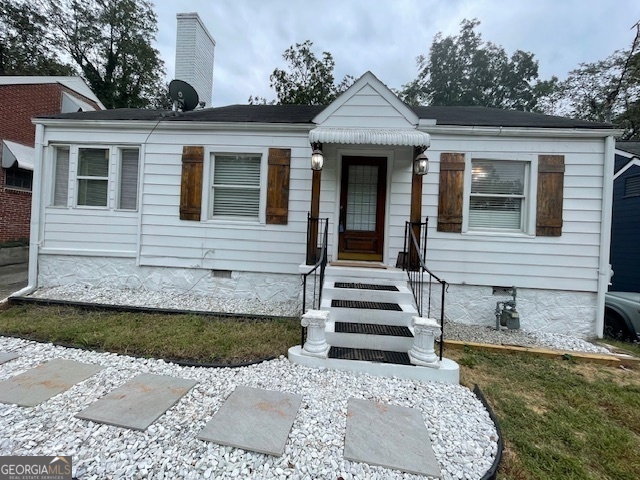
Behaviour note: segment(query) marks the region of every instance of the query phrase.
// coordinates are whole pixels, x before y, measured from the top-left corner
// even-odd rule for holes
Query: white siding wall
[[[144,176],[140,258],[141,265],[297,274],[299,265],[304,262],[306,249],[307,213],[310,207],[311,174],[310,163],[310,150],[307,132],[285,134],[274,132],[203,132],[165,133],[156,136],[147,144]],[[211,184],[211,173],[207,165],[211,153],[254,153],[256,149],[262,153],[263,159],[261,175],[266,181],[268,147],[291,148],[289,213],[287,225],[269,225],[262,223],[212,219],[207,221],[208,205],[203,205],[203,221],[184,221],[179,218],[182,145],[202,145],[206,148],[203,187],[207,194]],[[266,196],[266,182],[263,182],[263,200]],[[262,202],[261,212],[266,208]]]
[[[427,152],[430,159],[431,170],[427,177],[423,191],[423,214],[430,217],[427,254],[427,263],[432,270],[450,283],[459,284],[497,286],[517,285],[517,287],[596,292],[599,255],[604,147],[604,139],[568,139],[564,138],[550,139],[505,138],[470,136],[442,136],[432,135],[432,147]],[[521,235],[494,235],[475,232],[463,233],[437,232],[437,219],[439,160],[440,152],[477,152],[490,159],[492,153],[498,156],[525,154],[559,154],[565,156],[564,194],[562,235],[558,237],[541,237]],[[394,236],[400,235],[399,226],[392,226]]]
[[[139,265],[272,273],[297,274],[299,265],[305,261],[306,221],[310,205],[311,173],[309,162],[310,149],[307,132],[242,132],[194,130],[170,131],[160,126],[150,137],[144,149],[146,156],[142,169],[141,212],[130,212],[46,207],[45,214],[43,253],[97,254],[138,257]],[[449,283],[488,286],[517,286],[523,288],[596,292],[600,233],[604,140],[553,139],[441,135],[434,134],[429,151],[430,173],[425,177],[423,191],[423,215],[430,218],[427,260],[429,267]],[[565,156],[564,223],[562,237],[436,232],[440,152],[476,152],[487,158],[493,155],[518,155],[561,154]],[[181,156],[183,145],[205,145],[205,163],[210,161],[210,152],[241,152],[245,149],[261,150],[265,159],[269,147],[290,148],[292,152],[288,225],[211,220],[185,221],[179,219]],[[390,181],[387,195],[387,222],[385,262],[393,265],[403,245],[404,225],[409,216],[412,148],[372,148],[342,145],[325,145],[325,166],[322,176],[320,216],[330,218],[329,256],[336,258],[337,215],[341,153],[389,156]],[[112,144],[117,137],[119,144],[143,144],[149,131],[121,130],[101,133],[79,130],[57,130],[47,127],[45,140],[51,143],[80,142],[89,137],[97,144]],[[44,178],[52,178],[50,160],[47,156],[48,170]],[[210,176],[203,181],[205,190],[210,186]],[[266,161],[261,175],[266,178]],[[209,207],[203,205],[203,219]]]
[[[430,269],[450,283],[486,286],[516,286],[526,288],[596,292],[597,288],[597,276],[599,256],[604,140],[536,139],[452,136],[432,135],[431,147],[427,152],[430,162],[430,173],[424,178],[423,195],[423,218],[429,216],[429,227],[427,249],[427,262]],[[439,157],[442,152],[475,152],[485,158],[511,156],[517,158],[521,156],[536,157],[541,154],[565,154],[563,230],[561,237],[537,237],[533,235],[470,232],[462,234],[437,232]],[[370,148],[345,145],[328,145],[324,148],[326,161],[322,179],[321,216],[329,216],[331,220],[331,231],[337,235],[337,226],[333,223],[339,199],[340,153],[356,154],[359,149],[363,155],[386,155],[391,158],[389,171],[393,178],[387,193],[387,230],[384,262],[394,265],[398,254],[403,248],[405,223],[410,214],[412,148]],[[331,242],[329,250],[335,259],[337,245]]]
[[[110,208],[88,207],[74,207],[76,200],[77,182],[71,181],[69,185],[68,198],[68,207],[52,207],[54,170],[53,147],[49,146],[45,150],[43,169],[43,194],[42,203],[44,208],[41,253],[47,254],[135,257],[137,253],[139,213],[135,211],[116,210],[118,187],[118,154],[111,155],[109,169],[109,188],[108,195]],[[60,129],[46,128],[45,133],[45,144],[55,145],[108,146],[141,146],[147,133],[128,131],[119,131],[117,137],[111,132],[98,133],[79,129]],[[72,180],[77,169],[77,157],[73,153],[70,157],[69,170]],[[144,152],[141,148],[141,159]],[[116,144],[114,138],[119,140]]]

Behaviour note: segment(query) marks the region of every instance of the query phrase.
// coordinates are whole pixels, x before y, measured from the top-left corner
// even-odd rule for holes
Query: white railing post
[[[412,347],[408,352],[409,357],[412,364],[437,368],[441,367],[434,348],[435,338],[441,334],[441,328],[436,319],[414,316],[411,323],[414,330],[414,343]]]
[[[326,342],[325,327],[329,317],[329,311],[313,310],[308,310],[302,317],[301,325],[307,328],[307,339],[303,346],[301,353],[305,355],[326,358],[328,354],[330,347]]]

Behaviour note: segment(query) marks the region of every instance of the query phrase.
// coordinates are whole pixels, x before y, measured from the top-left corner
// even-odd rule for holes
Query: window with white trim
[[[78,148],[77,186],[77,206],[89,206],[108,207],[109,167],[109,148]]]
[[[96,207],[121,210],[138,210],[138,192],[140,157],[140,146],[55,145],[51,147],[53,164],[52,170],[53,182],[50,205],[62,207],[72,206],[81,207]],[[69,201],[70,192],[73,198]]]
[[[210,217],[215,218],[225,217],[259,221],[260,203],[261,165],[261,156],[254,154],[214,154],[213,159],[212,174],[212,186],[210,204]]]
[[[468,230],[491,230],[524,231],[526,214],[528,162],[485,159],[472,159],[471,185],[469,203]]]

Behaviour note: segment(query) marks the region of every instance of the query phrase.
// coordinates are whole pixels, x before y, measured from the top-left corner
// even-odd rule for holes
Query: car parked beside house
[[[640,341],[640,293],[632,292],[608,292],[605,298],[605,325],[604,334],[609,337],[616,339],[631,341]]]

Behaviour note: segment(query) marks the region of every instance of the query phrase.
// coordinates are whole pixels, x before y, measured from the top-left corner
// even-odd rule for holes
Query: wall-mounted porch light
[[[415,157],[413,165],[413,170],[414,174],[419,175],[426,175],[429,170],[428,158],[423,151]]]
[[[311,158],[311,166],[312,170],[318,171],[322,170],[324,161],[322,150],[321,151],[322,145],[319,143],[313,143],[312,146],[313,150]]]

